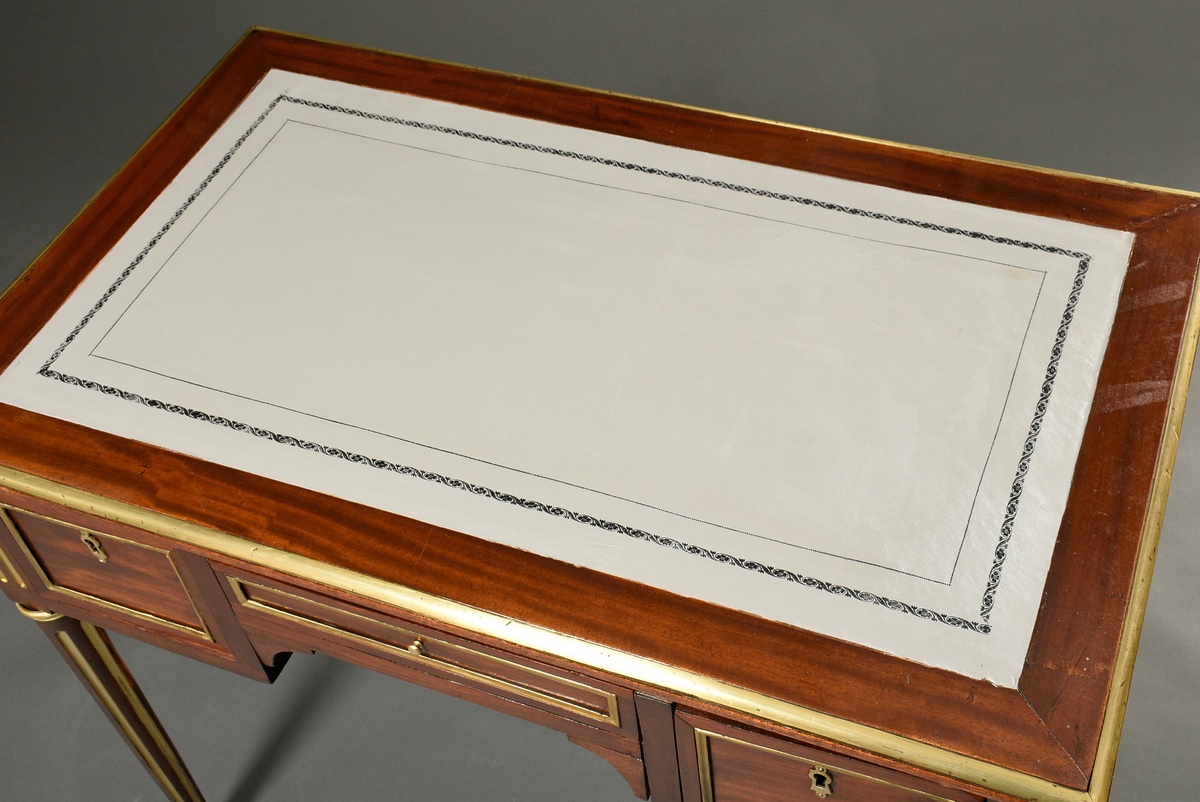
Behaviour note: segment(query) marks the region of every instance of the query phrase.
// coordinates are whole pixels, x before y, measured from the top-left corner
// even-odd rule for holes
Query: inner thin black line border
[[[595,527],[830,593],[983,634],[991,633],[990,621],[1026,476],[1048,406],[1065,342],[1091,261],[1091,255],[1069,249],[848,206],[600,156],[502,138],[466,130],[370,112],[281,94],[274,99],[217,163],[215,167],[124,270],[40,368],[40,376],[212,424],[355,463],[410,476]],[[731,555],[567,509],[520,497],[432,472],[350,452],[123,390],[54,370],[52,366],[83,329],[223,169],[267,117],[283,102],[331,112],[616,168],[922,229],[1078,259],[1077,270],[1051,353],[1041,391],[1018,464],[977,622]]]
[[[964,255],[957,252],[867,237],[646,191],[585,180],[544,171],[478,159],[303,121],[287,119],[248,162],[162,263],[87,354],[92,357],[223,395],[242,399],[448,455],[593,493],[685,520],[791,548],[866,566],[947,587],[952,584],[971,524],[978,498],[1004,417],[1045,281],[1047,271],[1006,262]],[[562,479],[365,427],[256,398],[102,355],[98,352],[105,340],[155,279],[163,272],[177,253],[277,138],[291,125],[315,128],[342,136],[348,136],[502,169],[524,172],[605,189],[636,194],[847,238],[961,258],[1038,274],[1041,278],[1011,373],[1009,386],[967,516],[947,581],[899,568],[803,545],[694,516]]]

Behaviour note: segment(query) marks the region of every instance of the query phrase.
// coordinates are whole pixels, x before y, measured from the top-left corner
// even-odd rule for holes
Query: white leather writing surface
[[[783,169],[276,72],[264,81],[120,242],[0,380],[0,400],[56,416],[1010,686],[1020,673],[1130,249],[1131,235],[846,182]]]

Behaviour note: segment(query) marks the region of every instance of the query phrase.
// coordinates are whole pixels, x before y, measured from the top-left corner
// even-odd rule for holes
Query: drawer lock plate
[[[109,558],[100,542],[99,538],[93,533],[88,531],[81,531],[81,541],[85,544],[100,563],[107,563]]]
[[[826,768],[819,766],[814,766],[808,773],[811,783],[811,789],[816,796],[823,799],[832,795],[833,789],[833,778],[831,773]]]

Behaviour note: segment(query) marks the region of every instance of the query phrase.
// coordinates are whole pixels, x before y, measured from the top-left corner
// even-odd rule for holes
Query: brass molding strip
[[[804,765],[815,766],[819,764],[806,758],[715,732],[696,728],[694,732],[698,760],[702,802],[716,802],[715,797],[709,740],[719,739],[783,757]],[[845,768],[834,767],[829,770],[834,777],[834,786],[830,796],[837,796],[836,777],[840,775],[849,775],[881,785],[894,788],[938,802],[954,802],[952,800]]]
[[[22,589],[27,587],[23,579],[3,547],[0,547],[0,562],[5,570],[0,570],[0,581],[7,583],[5,572],[12,577],[14,582]],[[0,518],[9,532],[15,540],[20,540],[14,523],[9,516],[6,507],[0,505]]]
[[[208,642],[215,643],[213,638],[190,590],[184,581],[169,551],[102,532],[98,532],[67,522],[12,506],[10,509],[83,533],[90,533],[105,540],[116,541],[162,554],[171,566],[201,625],[199,628],[181,623],[84,592],[57,584],[51,580],[46,570],[23,535],[6,513],[5,521],[22,551],[46,589],[52,592],[92,604],[163,627],[192,636],[198,636]]]
[[[1108,798],[1129,688],[1166,501],[1198,333],[1197,295],[1193,293],[1185,341],[1179,360],[1147,516],[1142,530],[1142,545],[1109,696],[1091,786],[1085,793],[944,749],[795,705],[740,687],[511,619],[242,539],[0,466],[0,485],[68,508],[155,533],[182,543],[364,597],[448,624],[661,688],[775,722],[1002,793],[1042,802],[1102,802]],[[1198,193],[1101,178],[852,135],[833,134],[842,139],[1019,168],[1046,174],[1171,193],[1186,198],[1200,198]],[[821,129],[702,109],[733,119],[745,119],[803,132],[832,133]],[[29,271],[62,236],[61,232],[25,270]],[[0,549],[0,558],[21,585],[22,581]],[[661,106],[695,109],[685,104],[655,100]],[[632,95],[592,90],[598,94],[642,100]],[[540,83],[575,88],[571,85],[538,79]],[[79,650],[66,638],[63,648]],[[21,277],[0,294],[1,301]],[[106,602],[79,594],[92,602]],[[126,614],[146,615],[127,609]]]
[[[1038,802],[1095,802],[1088,793],[909,738],[810,709],[725,682],[512,619],[267,546],[175,518],[0,466],[0,486],[85,513],[157,534],[188,545],[401,609],[451,626],[522,647],[767,720],[921,768],[972,785]]]
[[[407,661],[427,666],[434,670],[526,698],[577,715],[618,727],[620,723],[618,699],[613,693],[536,669],[393,626],[384,622],[362,616],[268,587],[226,576],[239,602],[243,606],[361,646],[402,658]],[[418,646],[415,650],[356,633],[287,609],[249,598],[245,591],[246,586],[262,590],[394,631],[400,635],[399,639],[422,644],[437,644],[439,649],[459,652],[528,674],[547,678],[551,681],[596,696],[602,703],[604,710],[592,709],[534,688],[525,686],[427,655]]]
[[[134,687],[133,681],[124,665],[95,626],[86,622],[79,622],[86,636],[98,653],[110,674],[117,682],[123,694],[132,706],[139,720],[152,737],[161,752],[166,758],[170,768],[183,786],[188,790],[192,802],[204,802],[203,798],[156,718],[143,702],[141,696]]]
[[[140,755],[164,791],[175,802],[203,802],[202,798],[193,787],[190,799],[182,796],[172,784],[165,770],[141,737],[69,632],[57,631],[56,637],[78,669],[83,675],[130,743]],[[95,628],[81,622],[86,634],[93,645],[99,649],[103,660],[111,654],[101,640],[93,635]],[[114,678],[120,680],[123,672],[119,672]],[[109,662],[105,659],[106,668]],[[157,728],[151,728],[152,733]]]
[[[15,603],[17,610],[26,617],[38,623],[46,623],[58,620],[64,617],[64,614],[39,610],[25,606],[19,603]]]
[[[1193,288],[1185,330],[1176,367],[1168,410],[1146,517],[1143,527],[1138,561],[1125,618],[1089,791],[1093,802],[1108,802],[1138,646],[1147,607],[1152,576],[1164,519],[1174,464],[1178,450],[1188,391],[1200,340],[1200,273]]]

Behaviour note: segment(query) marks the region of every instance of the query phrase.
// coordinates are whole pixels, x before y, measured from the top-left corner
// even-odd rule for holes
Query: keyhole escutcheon
[[[811,789],[816,796],[823,799],[829,797],[833,791],[833,778],[829,770],[821,766],[814,766],[809,773],[811,784]]]
[[[85,544],[100,563],[107,563],[109,559],[99,539],[93,532],[81,531],[81,541]]]

